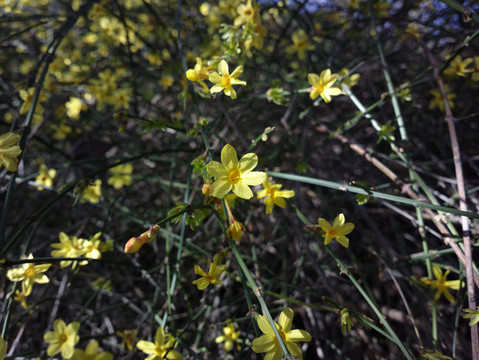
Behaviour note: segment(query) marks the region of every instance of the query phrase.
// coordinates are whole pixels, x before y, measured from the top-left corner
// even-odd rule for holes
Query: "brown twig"
[[[427,55],[432,66],[434,77],[438,85],[444,102],[445,114],[445,120],[448,126],[457,182],[457,189],[459,197],[459,204],[460,210],[467,211],[466,194],[462,166],[460,149],[455,128],[453,115],[448,101],[444,83],[439,72],[437,62],[425,44],[421,43],[423,50]],[[472,251],[470,233],[469,219],[465,216],[461,216],[461,223],[463,231],[463,237],[465,261],[466,279],[469,308],[475,310],[476,308],[475,289],[473,279],[473,274]],[[478,328],[476,323],[471,329],[471,336],[473,360],[479,360],[479,347]]]

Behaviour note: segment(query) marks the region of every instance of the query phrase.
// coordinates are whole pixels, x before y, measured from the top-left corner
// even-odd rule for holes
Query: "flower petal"
[[[261,184],[266,178],[266,173],[258,171],[254,171],[243,174],[242,173],[241,180],[241,181],[250,186],[253,186]]]
[[[229,180],[225,179],[219,179],[214,182],[211,187],[211,194],[216,197],[221,199],[230,191],[232,187],[232,183]]]
[[[258,163],[258,157],[256,154],[252,153],[247,153],[249,154],[246,154],[240,159],[239,164],[239,169],[243,174],[251,172],[257,165]]]
[[[221,74],[221,75],[226,76],[224,75],[229,75],[229,68],[227,63],[223,58],[218,65],[218,69]]]
[[[285,333],[289,332],[291,330],[292,322],[294,315],[294,313],[292,309],[288,307],[289,308],[284,309],[281,313],[278,320],[278,324]]]
[[[230,169],[238,168],[238,159],[236,151],[232,145],[228,144],[226,144],[223,148],[221,152],[221,162],[226,168],[232,170]]]
[[[311,336],[307,331],[299,329],[294,329],[288,332],[288,341],[294,342],[301,341],[311,341],[312,337]]]
[[[206,165],[206,169],[209,175],[214,176],[212,177],[220,178],[228,176],[228,169],[222,164],[216,161],[211,161]]]
[[[275,344],[275,338],[268,335],[263,335],[258,338],[253,339],[252,347],[253,351],[257,353],[269,352],[270,351],[274,348]]]
[[[259,315],[257,319],[257,322],[260,329],[264,334],[269,335],[275,337],[273,329],[272,329],[270,324],[267,319],[266,316],[260,315]]]
[[[239,197],[247,200],[253,197],[253,193],[252,191],[249,187],[244,181],[241,181],[237,183],[232,185],[232,189],[233,193]]]

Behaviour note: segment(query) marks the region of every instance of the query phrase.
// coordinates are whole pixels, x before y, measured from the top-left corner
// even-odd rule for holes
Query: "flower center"
[[[274,199],[275,198],[275,194],[276,190],[277,189],[271,188],[269,189],[267,190],[269,191],[267,191],[270,197],[270,198]]]
[[[35,276],[35,270],[33,266],[31,264],[25,271],[25,277],[30,278],[31,278]]]
[[[231,87],[231,79],[229,75],[223,75],[222,78],[222,85],[224,88],[228,88]]]
[[[59,337],[59,342],[61,343],[65,343],[68,339],[67,335],[63,334],[62,333]]]
[[[321,85],[316,86],[317,91],[321,94],[322,93],[324,92],[324,85],[321,84]]]
[[[239,182],[241,179],[241,174],[239,170],[237,169],[233,169],[229,171],[229,173],[228,177],[230,181],[231,182],[235,184]]]
[[[334,238],[338,238],[342,235],[341,234],[338,230],[339,229],[333,228],[332,229],[328,231],[328,235]]]

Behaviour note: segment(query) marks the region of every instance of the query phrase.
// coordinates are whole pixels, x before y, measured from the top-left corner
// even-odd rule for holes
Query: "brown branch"
[[[448,126],[457,182],[457,189],[459,197],[459,206],[461,211],[467,211],[466,194],[462,166],[460,150],[454,123],[454,118],[448,101],[444,83],[439,72],[437,62],[430,51],[424,43],[421,43],[423,50],[427,55],[432,66],[434,77],[438,85],[444,102],[445,110],[445,120]],[[475,310],[476,306],[475,290],[473,278],[472,248],[471,244],[469,220],[466,216],[461,216],[461,222],[463,233],[464,252],[466,264],[465,264],[468,301],[469,308]],[[479,360],[479,347],[478,328],[476,323],[471,329],[472,352],[473,360]]]

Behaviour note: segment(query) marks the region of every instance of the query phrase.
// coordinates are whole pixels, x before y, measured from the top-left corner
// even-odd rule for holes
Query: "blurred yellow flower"
[[[445,75],[451,75],[449,76],[456,75],[466,77],[468,73],[473,71],[473,69],[467,67],[470,63],[474,62],[472,58],[467,58],[463,60],[461,56],[457,55],[450,63],[448,67],[443,71]]]
[[[450,302],[456,301],[450,292],[449,289],[455,290],[459,290],[461,285],[461,280],[446,280],[451,270],[447,270],[444,274],[438,265],[434,264],[432,269],[435,280],[432,280],[426,277],[421,277],[420,282],[436,290],[434,297],[435,303],[440,297],[442,293]]]
[[[53,331],[50,331],[44,334],[44,340],[50,344],[47,349],[47,355],[52,356],[61,353],[61,356],[65,359],[70,359],[73,357],[75,345],[79,342],[79,337],[77,333],[80,327],[80,322],[73,322],[68,325],[66,325],[64,321],[60,319],[54,321],[53,327]]]
[[[208,76],[209,69],[205,66],[204,67],[202,59],[198,57],[197,59],[196,57],[196,63],[193,69],[188,69],[186,73],[186,75],[187,79],[193,82],[198,82],[202,87],[204,91],[208,93],[209,91],[207,85],[202,81],[208,79],[209,74]]]
[[[277,323],[274,323],[281,337],[283,342],[290,353],[297,359],[303,359],[301,348],[295,343],[299,341],[306,342],[311,341],[312,338],[310,334],[304,330],[297,329],[291,330],[294,313],[291,308],[287,308],[281,312]],[[265,359],[270,360],[279,360],[284,356],[280,345],[266,316],[260,315],[257,318],[257,322],[260,330],[265,334],[253,340],[252,347],[253,351],[257,353],[266,353]]]
[[[116,331],[116,333],[115,334],[121,338],[122,338],[122,341],[121,346],[124,351],[125,347],[131,351],[136,344],[137,340],[136,333],[137,335],[137,330],[135,329],[128,330],[128,329],[123,331]]]
[[[216,93],[224,91],[225,95],[229,96],[233,99],[237,99],[237,95],[233,85],[246,85],[246,82],[238,79],[238,77],[242,74],[243,70],[243,65],[238,66],[230,75],[228,65],[225,60],[221,60],[218,66],[218,72],[212,72],[209,76],[209,81],[215,84],[209,91],[212,93]]]
[[[338,74],[332,74],[330,69],[326,69],[321,72],[320,76],[314,73],[308,74],[308,81],[313,87],[310,94],[311,99],[315,99],[320,95],[327,104],[331,101],[331,96],[336,96],[342,93],[341,89],[337,87],[331,87],[336,81],[338,77]]]
[[[175,345],[175,338],[170,335],[165,333],[161,325],[157,330],[154,342],[150,342],[142,340],[137,343],[137,348],[143,352],[149,355],[145,360],[156,360],[165,359],[182,360],[183,356],[177,351],[171,348]]]
[[[124,186],[130,186],[132,183],[132,178],[130,174],[132,174],[133,168],[132,164],[129,163],[125,164],[120,164],[108,170],[113,175],[107,179],[107,184],[112,186],[116,189],[120,189]]]
[[[360,76],[360,74],[350,74],[348,69],[346,68],[342,68],[338,73],[339,76],[343,78],[342,83],[347,85],[348,87],[352,87],[358,84]]]
[[[280,190],[282,186],[281,184],[271,184],[267,179],[263,184],[263,189],[256,194],[258,199],[266,197],[264,201],[266,208],[266,214],[271,214],[275,204],[282,208],[286,208],[286,201],[283,199],[293,197],[296,193],[292,190]]]
[[[11,281],[22,281],[22,291],[27,297],[32,292],[33,284],[36,283],[42,284],[49,283],[49,279],[44,273],[50,268],[51,264],[45,264],[35,265],[33,261],[22,264],[20,268],[11,269],[7,271],[7,278]],[[33,259],[33,255],[30,253],[27,259]]]
[[[235,331],[235,327],[233,323],[229,322],[223,329],[223,335],[216,338],[215,341],[217,344],[224,342],[224,350],[228,352],[232,350],[233,346],[236,344],[237,349],[240,351],[241,347],[238,341],[240,333],[239,331]],[[229,318],[227,321],[231,321]]]
[[[84,252],[83,244],[85,240],[83,239],[79,239],[75,236],[69,237],[65,232],[60,232],[59,237],[60,242],[51,244],[51,248],[56,249],[51,252],[51,256],[63,258],[63,257],[72,258],[76,258],[82,256]],[[60,262],[61,269],[62,268],[66,267],[73,263],[72,268],[74,269],[78,263],[75,261],[64,260]]]
[[[332,227],[325,219],[321,218],[318,219],[318,226],[324,233],[325,238],[324,245],[328,245],[332,239],[336,239],[341,245],[347,248],[349,245],[349,239],[345,235],[349,234],[355,227],[353,223],[345,223],[345,218],[343,212],[335,218]]]
[[[20,140],[21,136],[12,132],[8,132],[0,136],[0,169],[3,164],[7,170],[12,172],[17,171],[18,165],[18,157],[22,151],[19,145],[14,145]]]
[[[231,237],[234,241],[240,241],[243,233],[244,233],[246,229],[242,223],[237,221],[233,218],[232,221],[230,218],[230,225],[226,232],[226,236]]]
[[[37,189],[40,191],[44,190],[44,187],[52,187],[54,178],[55,178],[56,174],[56,170],[54,169],[48,169],[45,164],[41,164],[40,167],[39,171],[39,175],[36,177],[35,182],[38,186]]]
[[[101,186],[102,182],[100,179],[96,179],[93,184],[88,184],[83,190],[80,195],[83,199],[88,201],[92,203],[98,203],[102,194],[101,190]]]
[[[433,109],[437,107],[439,108],[441,112],[444,112],[445,110],[444,102],[442,96],[441,92],[438,90],[431,90],[430,93],[434,97],[431,101],[428,107],[429,109]],[[448,85],[445,85],[445,89],[447,98],[447,100],[451,109],[455,107],[453,100],[458,96],[454,93],[450,93]]]
[[[255,18],[255,12],[259,11],[255,5],[252,1],[253,0],[248,0],[246,4],[242,4],[238,5],[237,10],[238,16],[235,18],[234,23],[235,26],[239,26],[246,22],[248,22],[253,23]]]
[[[77,97],[71,96],[69,100],[65,103],[66,113],[68,117],[74,120],[78,120],[80,117],[80,112],[86,108],[85,104],[83,103],[82,99],[81,99]]]
[[[194,265],[195,274],[199,275],[202,277],[192,282],[192,283],[197,286],[198,290],[203,290],[211,284],[216,285],[221,285],[222,283],[219,278],[226,269],[226,265],[217,266],[216,263],[211,263],[208,274],[198,265]]]
[[[107,351],[103,352],[99,352],[99,345],[96,339],[92,339],[88,344],[85,350],[79,349],[74,349],[73,360],[113,360],[113,354]]]
[[[293,44],[286,47],[286,51],[288,54],[292,54],[296,52],[300,60],[304,60],[306,56],[306,51],[313,50],[315,46],[309,41],[309,37],[303,29],[300,29],[292,34],[292,40]]]
[[[254,196],[249,186],[260,185],[266,178],[265,172],[252,171],[256,166],[258,162],[258,158],[256,154],[252,153],[245,154],[238,162],[237,154],[233,146],[226,144],[221,151],[221,163],[214,161],[209,162],[206,166],[207,172],[218,179],[211,185],[211,194],[218,198],[222,198],[231,190],[239,197],[245,199],[249,199]]]

